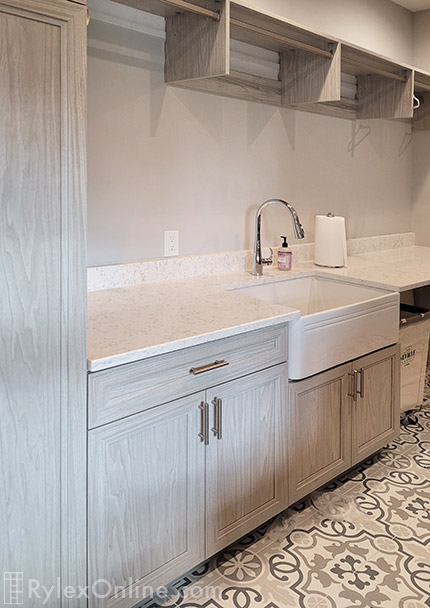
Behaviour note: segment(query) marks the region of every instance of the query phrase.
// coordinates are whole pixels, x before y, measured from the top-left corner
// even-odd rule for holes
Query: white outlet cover
[[[164,257],[177,256],[179,253],[179,230],[169,230],[164,232]]]

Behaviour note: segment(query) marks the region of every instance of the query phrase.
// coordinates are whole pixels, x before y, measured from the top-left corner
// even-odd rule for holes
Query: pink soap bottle
[[[283,240],[282,244],[278,251],[278,269],[287,271],[291,270],[292,266],[292,251],[288,248],[288,244],[285,236],[280,236]]]

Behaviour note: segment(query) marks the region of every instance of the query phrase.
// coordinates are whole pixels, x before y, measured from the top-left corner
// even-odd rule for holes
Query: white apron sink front
[[[301,311],[301,318],[289,323],[288,336],[289,351],[288,356],[289,378],[295,380],[304,378],[398,342],[399,336],[399,293],[333,279],[313,276],[292,278],[270,283],[263,283],[235,290],[244,295],[297,309]]]

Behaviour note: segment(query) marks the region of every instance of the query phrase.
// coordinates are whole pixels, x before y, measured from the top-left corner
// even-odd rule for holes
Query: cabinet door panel
[[[0,487],[0,514],[3,531],[0,546],[0,572],[22,572],[24,581],[33,578],[48,589],[60,580],[62,588],[85,584],[86,484],[86,405],[85,392],[86,380],[85,315],[86,274],[84,232],[85,170],[85,142],[86,28],[83,8],[61,0],[0,0],[0,395],[0,456],[2,475]],[[49,605],[69,605],[69,600],[50,597]],[[25,606],[40,606],[41,600],[24,597]],[[5,603],[21,603],[18,594],[4,597]],[[70,600],[76,606],[85,604],[85,598]]]
[[[286,382],[286,365],[281,365],[223,385],[207,392],[207,400],[211,408],[211,426],[216,427],[214,399],[222,398],[222,438],[218,440],[212,430],[207,456],[207,555],[211,555],[287,507],[287,480],[284,438],[287,387]]]
[[[350,405],[348,394],[350,364],[333,369],[302,381],[291,383],[289,388],[290,400],[289,408],[290,412],[289,428],[290,502],[298,500],[345,470],[351,465]]]
[[[203,393],[137,415],[90,432],[89,443],[89,554],[90,582],[102,578],[117,586],[130,586],[130,580],[137,582],[133,585],[135,591],[147,585],[165,584],[204,559],[204,469],[205,447],[198,437],[200,430],[200,411],[198,406],[204,397]],[[107,606],[131,606],[137,599],[125,599],[110,597]]]
[[[358,389],[362,394],[358,394],[357,400],[353,405],[353,463],[360,461],[380,448],[398,434],[400,417],[399,408],[399,354],[398,347],[394,346],[362,358],[354,362],[354,368],[359,372]]]

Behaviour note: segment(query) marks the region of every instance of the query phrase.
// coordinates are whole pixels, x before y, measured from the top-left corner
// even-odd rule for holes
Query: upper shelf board
[[[160,16],[165,17],[169,17],[179,13],[185,12],[199,14],[215,20],[219,20],[218,9],[219,1],[215,0],[113,0],[117,3]]]
[[[414,80],[415,84],[415,91],[419,93],[426,92],[430,91],[430,74],[426,72],[419,70],[415,70],[415,76]]]

